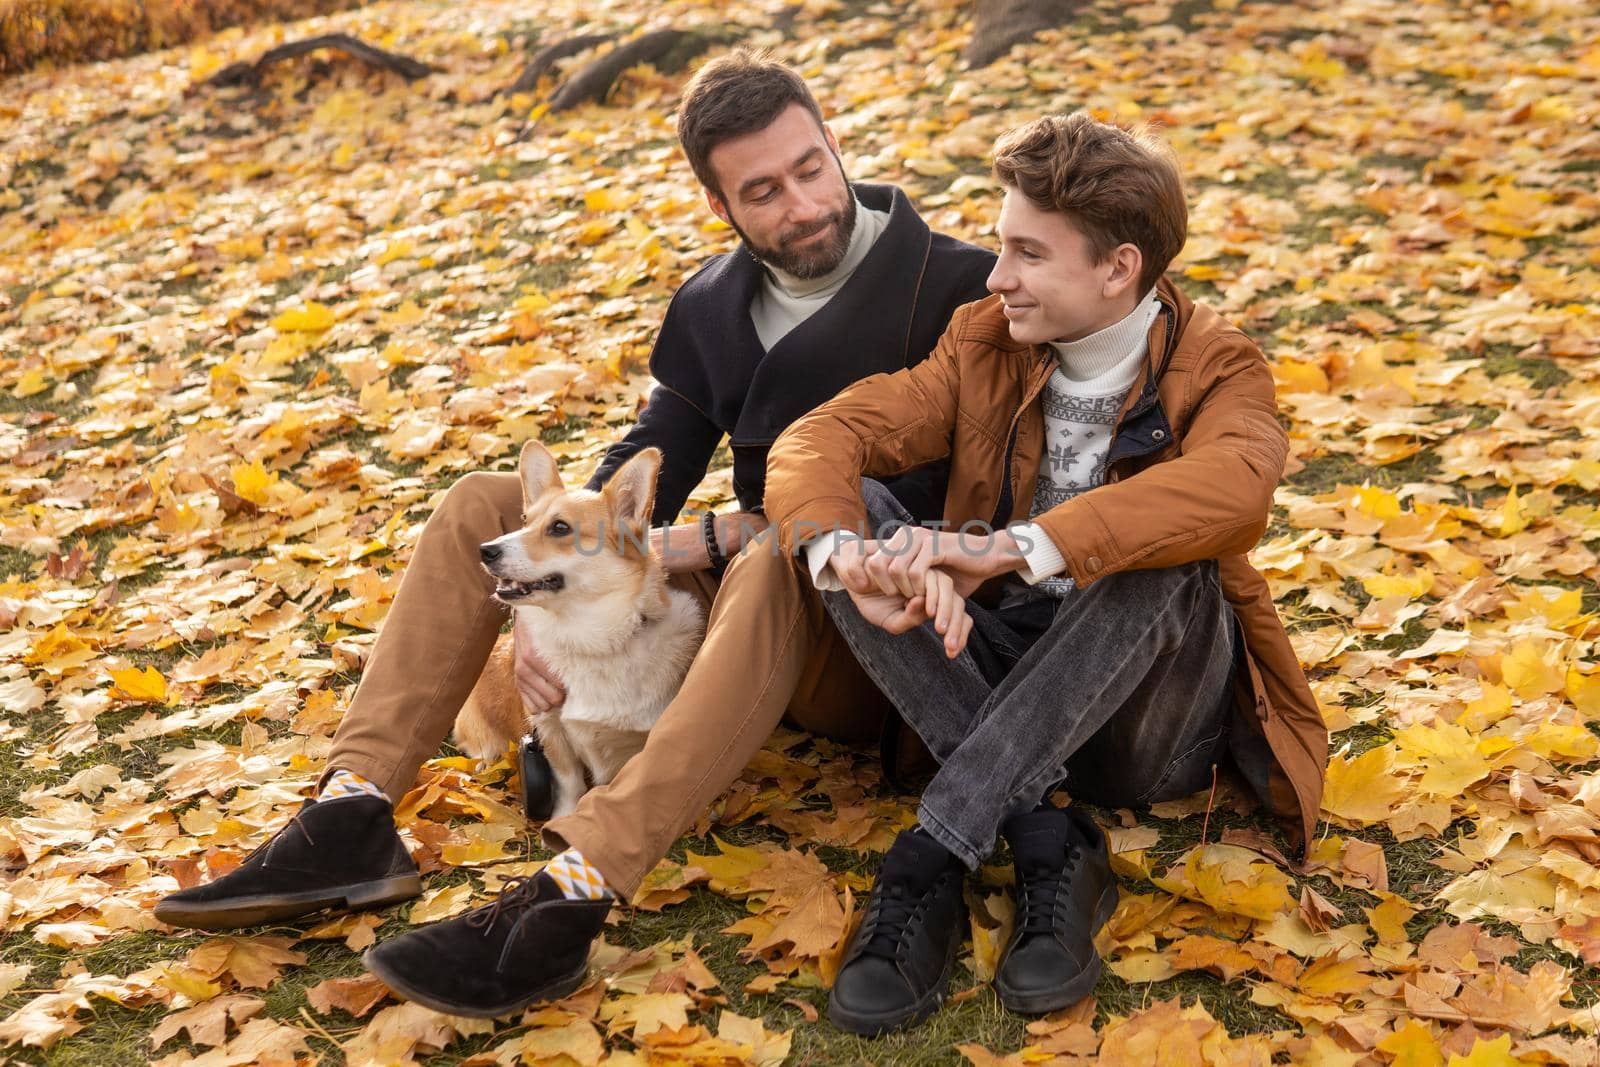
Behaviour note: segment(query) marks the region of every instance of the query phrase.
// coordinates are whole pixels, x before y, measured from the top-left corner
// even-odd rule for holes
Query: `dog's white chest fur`
[[[670,588],[660,560],[643,547],[662,454],[655,448],[643,448],[624,463],[600,491],[563,489],[554,456],[536,438],[525,442],[517,462],[523,490],[523,526],[478,546],[485,569],[495,580],[494,599],[515,609],[514,627],[525,634],[567,692],[561,708],[531,713],[518,690],[513,641],[500,639],[457,718],[454,734],[462,750],[480,760],[496,760],[529,732],[535,733],[548,761],[552,788],[525,797],[536,818],[570,813],[588,787],[607,783],[645,748],[649,733],[676,693],[698,649],[703,631],[702,610],[695,596]]]
[[[535,646],[561,680],[568,694],[559,714],[565,724],[585,723],[616,730],[645,732],[651,728],[676,693],[700,643],[704,621],[699,603],[688,592],[666,590],[667,612],[641,624],[638,615],[619,616],[615,604],[599,600],[589,608],[565,609],[559,618],[537,606],[516,608],[514,626],[527,628]]]

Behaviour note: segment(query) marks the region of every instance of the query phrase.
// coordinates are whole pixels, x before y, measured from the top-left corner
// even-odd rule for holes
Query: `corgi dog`
[[[526,442],[518,460],[524,503],[522,528],[480,545],[482,564],[497,583],[493,597],[513,610],[513,627],[524,628],[567,692],[561,708],[537,715],[526,710],[515,682],[512,638],[502,637],[457,718],[453,733],[458,749],[484,762],[500,758],[510,746],[535,735],[550,765],[551,815],[569,814],[588,787],[609,782],[644,745],[648,733],[678,689],[702,640],[704,621],[700,603],[688,593],[670,588],[661,561],[649,551],[647,538],[661,453],[648,447],[629,459],[599,492],[563,488],[554,457],[536,439]]]

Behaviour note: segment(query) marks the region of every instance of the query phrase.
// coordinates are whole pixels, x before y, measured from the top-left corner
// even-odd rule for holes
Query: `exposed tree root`
[[[506,94],[531,91],[536,88],[539,82],[560,60],[613,40],[615,34],[585,34],[564,39],[541,49],[532,59],[513,83],[501,91]]]
[[[588,102],[603,102],[617,78],[629,68],[644,63],[654,63],[672,54],[685,59],[712,44],[711,38],[689,31],[664,29],[646,33],[600,56],[562,84],[550,100],[550,111],[563,111]]]
[[[411,81],[429,74],[434,67],[409,57],[374,47],[346,34],[334,33],[283,44],[270,49],[254,62],[243,61],[229,65],[206,80],[205,85],[224,87],[244,85],[258,85],[265,69],[275,63],[326,48],[339,50],[369,65],[393,72]]]

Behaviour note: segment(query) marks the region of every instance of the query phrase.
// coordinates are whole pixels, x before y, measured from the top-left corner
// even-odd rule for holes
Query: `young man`
[[[657,386],[637,425],[608,452],[589,488],[597,488],[633,453],[652,445],[664,452],[654,511],[657,524],[674,520],[724,434],[732,439],[735,492],[748,513],[761,508],[767,447],[793,419],[864,375],[901,369],[926,357],[956,307],[980,296],[994,256],[928,229],[900,190],[846,181],[834,136],[801,78],[780,64],[739,52],[706,64],[688,87],[679,114],[679,138],[713,212],[740,232],[743,248],[714,258],[678,290],[667,311],[650,360]],[[887,708],[829,623],[816,593],[797,584],[790,560],[770,550],[739,552],[760,516],[748,514],[655,537],[678,584],[710,602],[706,640],[679,693],[652,732],[646,748],[609,784],[587,792],[575,813],[545,824],[545,840],[562,851],[539,877],[513,887],[484,909],[406,935],[375,950],[368,961],[389,986],[443,1011],[495,1015],[570,989],[615,897],[628,898],[676,839],[737,776],[786,712],[801,727],[855,739],[875,736]],[[506,618],[479,560],[479,545],[522,524],[518,476],[476,472],[455,483],[425,528],[350,708],[339,726],[318,797],[233,874],[162,899],[155,912],[164,922],[213,929],[294,918],[322,908],[389,903],[418,893],[418,875],[392,825],[392,806],[440,744],[482,668]],[[551,709],[564,695],[533,649],[521,649],[518,679],[530,708]],[[910,510],[932,515],[942,497],[943,471],[913,473],[893,487]],[[712,563],[733,556],[719,582]]]
[[[1191,303],[1162,274],[1186,240],[1186,206],[1173,157],[1148,135],[1127,133],[1081,114],[1040,119],[1001,137],[993,167],[1005,190],[990,298],[959,310],[927,362],[857,384],[787,429],[769,456],[766,512],[787,548],[804,548],[813,578],[856,656],[941,763],[919,805],[919,826],[900,837],[885,857],[862,925],[845,958],[830,1000],[830,1017],[845,1029],[873,1033],[925,1016],[942,999],[962,927],[961,879],[1005,837],[1017,864],[1017,926],[995,974],[1001,1001],[1016,1011],[1053,1011],[1090,992],[1101,968],[1091,940],[1117,903],[1103,834],[1081,809],[1056,810],[1045,798],[1062,779],[1072,796],[1115,806],[1145,804],[1202,789],[1228,754],[1271,811],[1291,819],[1302,841],[1315,827],[1326,757],[1326,731],[1263,580],[1244,558],[1264,530],[1287,452],[1268,368],[1255,344],[1207,308]],[[944,458],[952,464],[942,532],[901,525],[911,519],[875,479]]]

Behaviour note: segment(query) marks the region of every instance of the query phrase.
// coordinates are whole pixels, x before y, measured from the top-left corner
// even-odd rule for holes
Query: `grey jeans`
[[[1063,778],[1073,797],[1110,806],[1134,806],[1190,794],[1211,781],[1211,767],[1227,743],[1237,627],[1221,588],[1216,561],[1204,560],[1172,568],[1120,572],[1056,599],[1035,600],[1010,609],[986,609],[968,602],[974,625],[966,649],[951,661],[931,623],[896,636],[863,619],[846,593],[824,593],[824,604],[859,661],[941,765],[923,795],[918,814],[924,829],[972,869],[991,853],[1004,820],[1031,809]],[[863,480],[863,496],[874,531],[911,518],[878,482]]]

